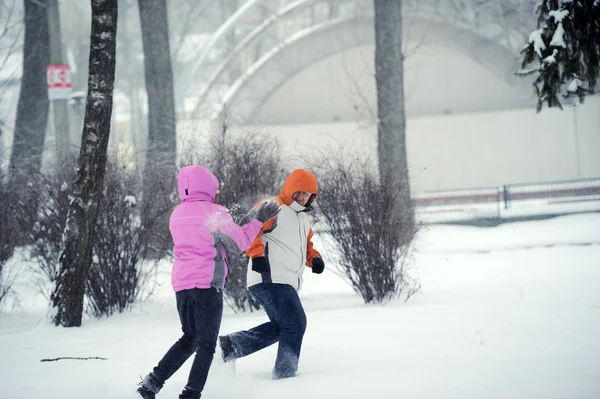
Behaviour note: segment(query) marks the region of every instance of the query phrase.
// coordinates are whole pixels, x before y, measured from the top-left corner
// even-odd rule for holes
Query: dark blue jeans
[[[273,378],[277,379],[291,377],[297,372],[303,337],[307,326],[306,316],[297,292],[292,286],[285,284],[263,283],[249,287],[250,292],[256,297],[263,307],[270,321],[246,331],[241,331],[233,333],[228,336],[234,349],[235,358],[243,357],[265,348],[279,341],[277,357],[273,371]]]
[[[204,387],[214,354],[222,317],[223,307],[222,291],[213,288],[207,289],[199,289],[195,288],[176,292],[176,299],[183,335],[168,351],[153,370],[154,375],[161,385],[175,373],[192,354],[196,353],[189,375],[187,386],[200,394]]]

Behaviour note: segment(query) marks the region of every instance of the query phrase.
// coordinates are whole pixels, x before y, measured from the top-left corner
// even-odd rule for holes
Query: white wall
[[[262,124],[316,123],[367,119],[376,114],[376,97],[374,71],[374,44],[342,51],[315,63],[290,78],[269,98],[260,105],[253,119]],[[405,79],[406,110],[409,117],[511,109],[522,107],[533,95],[530,79],[514,79],[513,87],[471,58],[453,49],[439,46],[431,39],[414,50],[411,46],[406,50]],[[518,69],[518,61],[514,62],[514,70]]]
[[[600,96],[586,98],[585,104],[577,108],[567,107],[562,111],[554,109],[544,109],[539,115],[534,108],[486,113],[435,116],[407,120],[407,133],[408,155],[412,187],[415,192],[438,189],[465,188],[600,176]],[[330,151],[342,149],[349,154],[358,153],[375,157],[377,140],[375,125],[365,122],[340,122],[340,123],[239,127],[231,130],[232,136],[251,129],[274,135],[281,140],[285,155],[296,164],[309,167]]]

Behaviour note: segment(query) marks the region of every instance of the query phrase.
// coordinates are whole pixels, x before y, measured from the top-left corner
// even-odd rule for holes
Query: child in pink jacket
[[[171,377],[192,354],[196,353],[186,385],[179,399],[199,399],[204,387],[215,349],[222,316],[223,304],[222,292],[228,275],[227,261],[224,248],[234,252],[242,253],[249,247],[264,223],[276,216],[279,211],[279,205],[274,201],[266,202],[257,210],[253,210],[244,218],[246,223],[241,227],[235,223],[225,208],[215,202],[219,187],[218,179],[206,168],[197,164],[182,168],[178,175],[178,188],[182,203],[176,207],[171,215],[169,226],[174,243],[174,260],[171,282],[176,295],[177,310],[179,314],[183,335],[167,352],[154,369],[142,381],[137,391],[145,399],[154,399],[167,379]]]

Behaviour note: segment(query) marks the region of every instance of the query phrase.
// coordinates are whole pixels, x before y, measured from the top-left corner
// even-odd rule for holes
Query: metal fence
[[[595,211],[600,211],[600,177],[599,178],[582,179],[521,184],[513,184],[496,187],[487,187],[467,189],[433,191],[421,193],[413,198],[416,208],[417,216],[424,222],[456,222],[482,224],[498,223],[509,219],[533,219],[564,214]]]

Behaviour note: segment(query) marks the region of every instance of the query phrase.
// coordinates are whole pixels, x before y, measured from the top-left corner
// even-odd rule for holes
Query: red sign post
[[[71,82],[69,66],[66,64],[55,64],[47,66],[48,96],[49,100],[68,100],[71,92]]]

